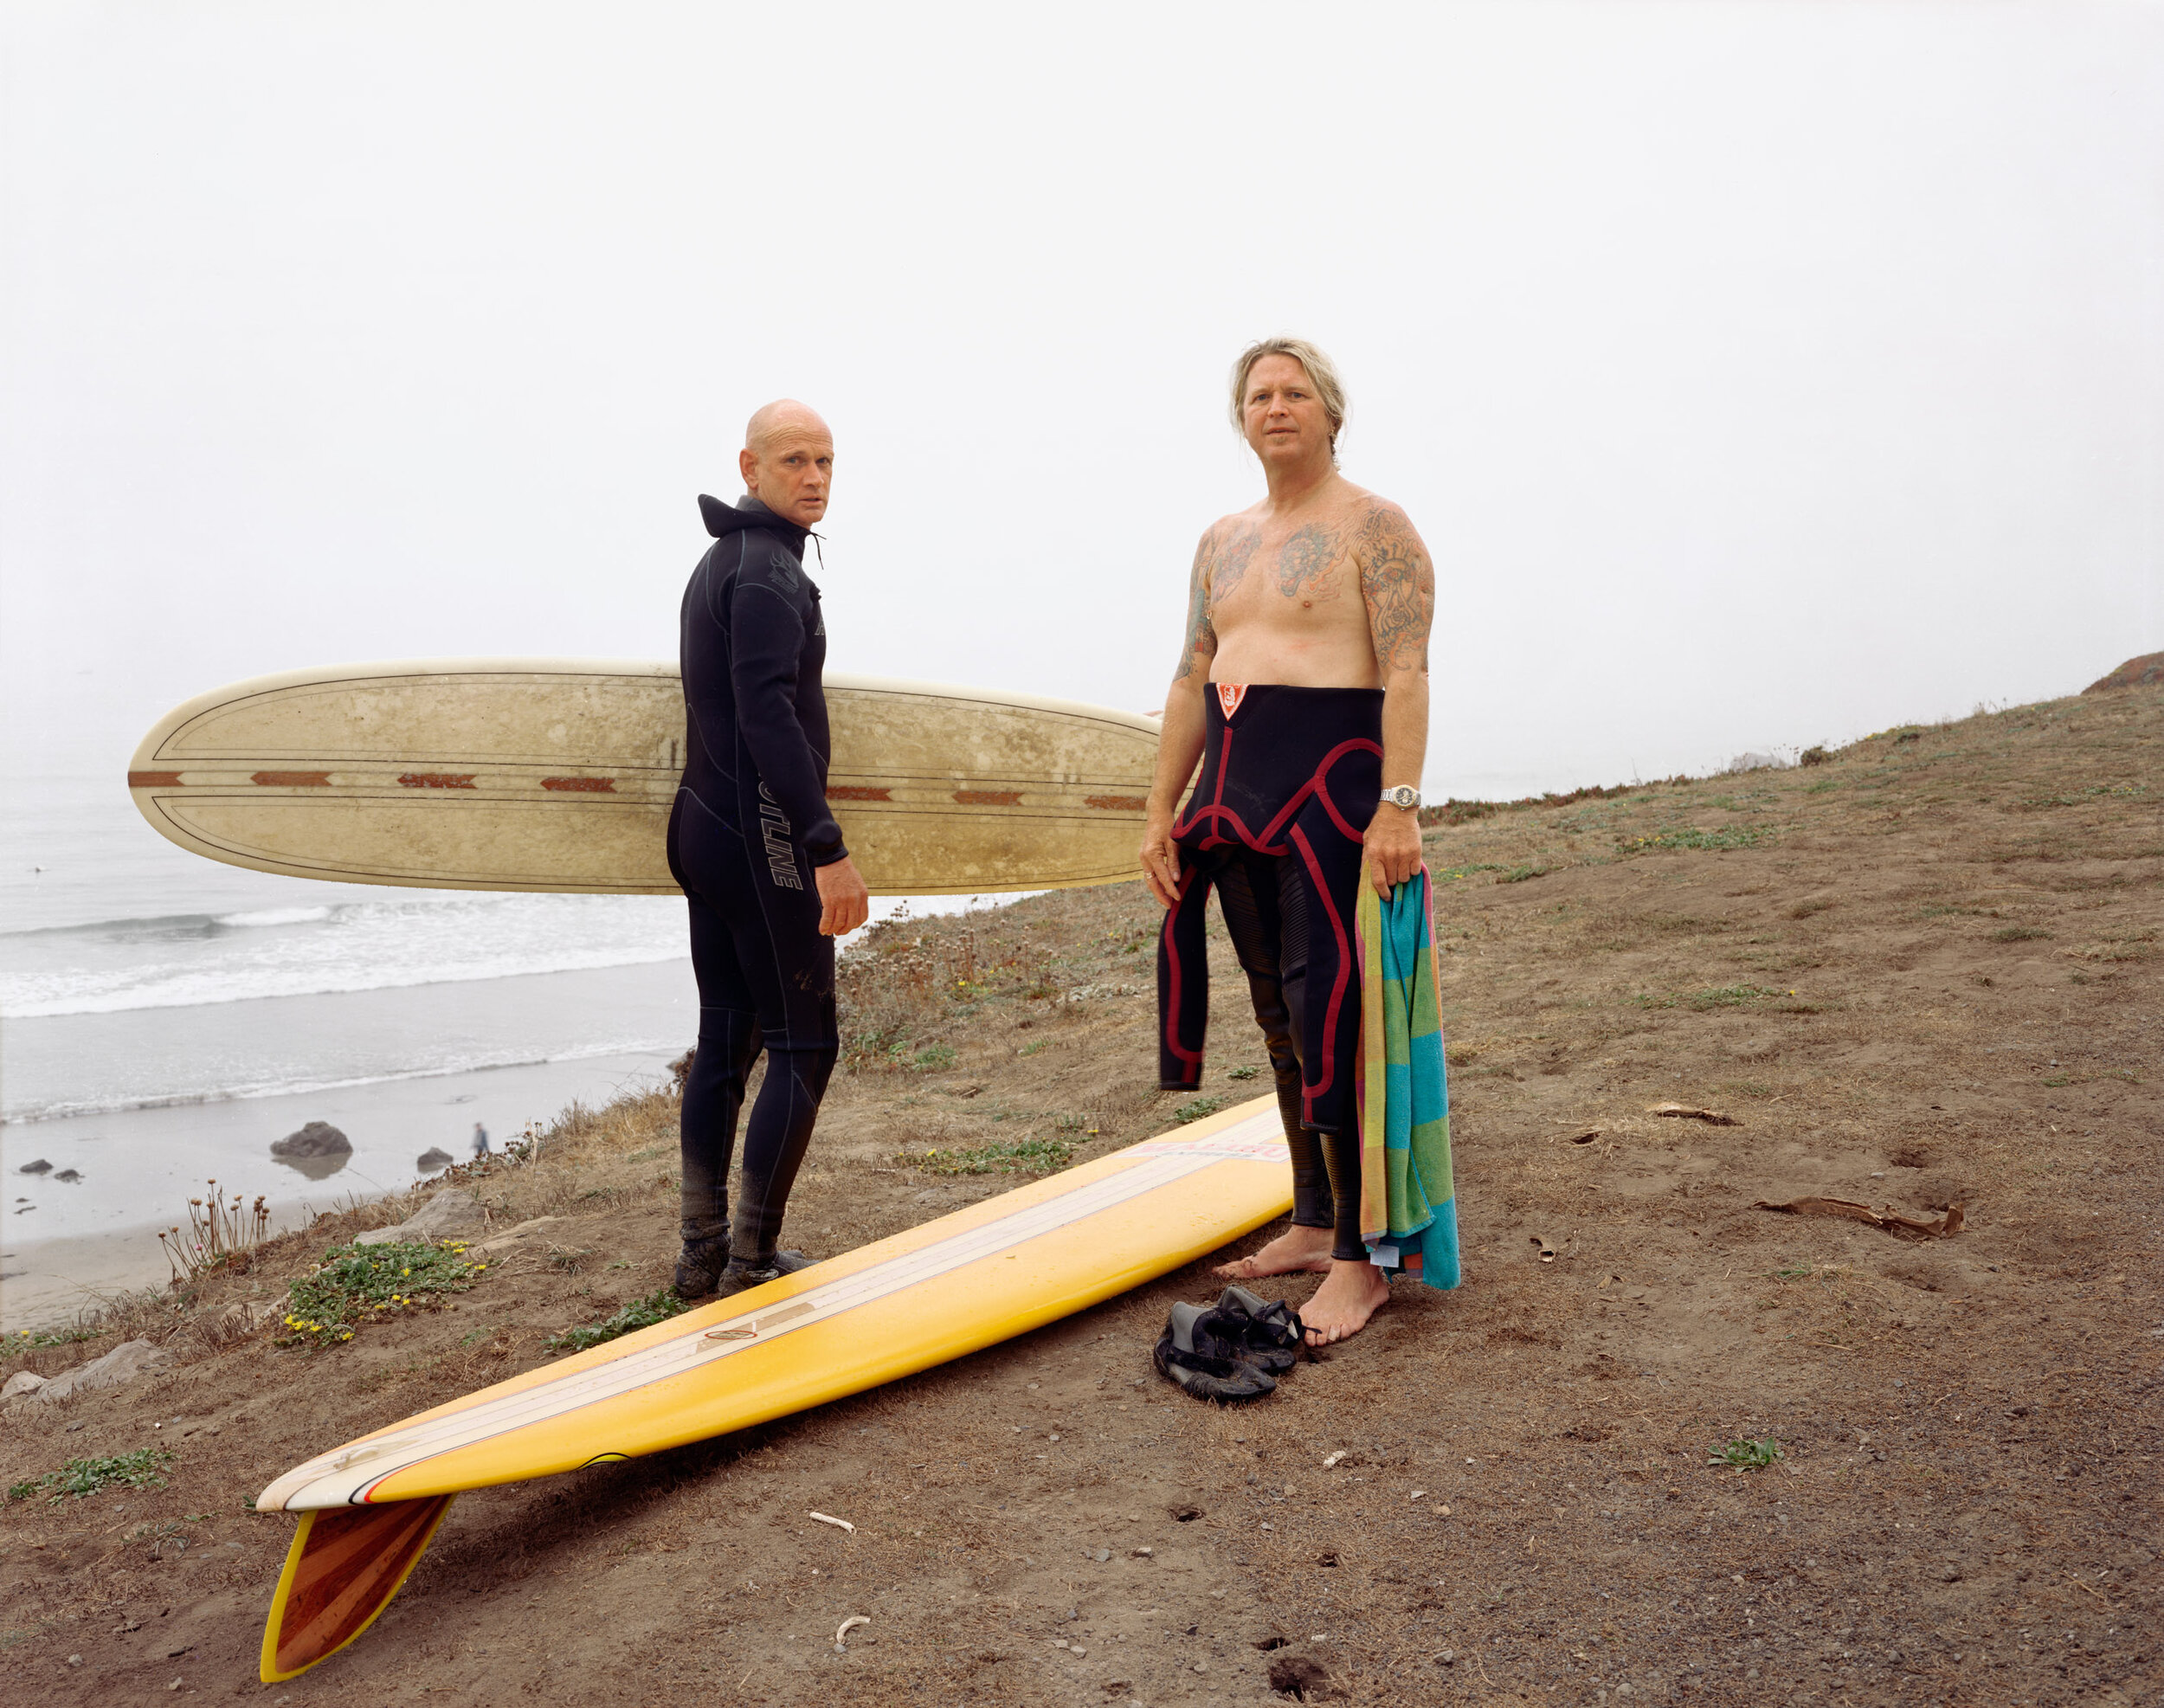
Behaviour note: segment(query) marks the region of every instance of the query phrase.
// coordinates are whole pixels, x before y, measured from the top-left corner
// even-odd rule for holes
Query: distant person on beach
[[[687,711],[686,764],[667,833],[670,869],[688,899],[691,951],[701,1003],[697,1047],[681,1096],[682,1245],[673,1286],[685,1299],[739,1290],[808,1266],[803,1254],[777,1248],[783,1213],[838,1053],[834,939],[866,922],[869,896],[824,796],[830,745],[821,674],[828,646],[819,592],[801,561],[806,538],[827,510],[834,453],[828,426],[805,404],[786,400],[767,404],[750,417],[738,462],[747,493],[734,507],[702,494],[699,506],[713,543],[693,571],[680,609],[680,664]],[[727,1184],[748,1073],[763,1047],[768,1071],[748,1120],[733,1220]]]
[[[1417,810],[1428,725],[1427,643],[1433,608],[1433,567],[1404,510],[1343,478],[1335,454],[1347,407],[1343,384],[1326,355],[1302,340],[1273,338],[1244,351],[1233,370],[1232,417],[1262,464],[1267,495],[1207,530],[1195,555],[1183,651],[1169,695],[1140,858],[1149,886],[1169,911],[1159,945],[1160,1085],[1186,1091],[1200,1084],[1208,1006],[1203,909],[1214,886],[1264,1035],[1291,1158],[1295,1200],[1291,1231],[1219,1273],[1239,1279],[1314,1270],[1326,1278],[1300,1312],[1317,1344],[1356,1333],[1388,1296],[1388,1284],[1369,1261],[1360,1224],[1361,1141],[1354,1094],[1359,1058],[1361,977],[1352,944],[1363,853],[1379,893],[1414,877],[1422,861]],[[1178,795],[1201,759],[1203,770],[1181,816]]]
[[[478,1160],[490,1154],[490,1142],[488,1134],[484,1125],[477,1121],[474,1125],[472,1141],[472,1149],[474,1158]]]

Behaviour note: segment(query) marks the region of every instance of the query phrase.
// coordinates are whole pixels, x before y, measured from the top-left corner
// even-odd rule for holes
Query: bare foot
[[[1294,1226],[1252,1255],[1217,1266],[1213,1273],[1223,1279],[1242,1280],[1301,1272],[1327,1273],[1331,1266],[1332,1229]]]
[[[1320,1347],[1345,1340],[1365,1327],[1373,1315],[1390,1298],[1390,1286],[1379,1269],[1367,1261],[1332,1260],[1326,1279],[1298,1312],[1311,1347]]]

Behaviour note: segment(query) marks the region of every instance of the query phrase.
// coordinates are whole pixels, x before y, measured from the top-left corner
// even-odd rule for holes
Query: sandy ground
[[[3,1367],[56,1370],[133,1332],[166,1340],[182,1365],[113,1396],[11,1405],[0,1418],[0,1482],[161,1442],[177,1453],[164,1489],[0,1507],[0,1672],[9,1700],[100,1704],[262,1692],[271,1702],[1216,1704],[1322,1698],[1392,1702],[2141,1703],[2164,1696],[2158,1561],[2160,1102],[2164,688],[2135,688],[1875,738],[1812,766],[1511,809],[1435,828],[1466,1284],[1453,1294],[1404,1287],[1367,1333],[1243,1411],[1195,1404],[1153,1377],[1147,1350],[1171,1300],[1214,1292],[1201,1266],[1046,1331],[853,1401],[693,1449],[462,1499],[405,1592],[361,1642],[297,1681],[265,1690],[254,1679],[261,1621],[293,1521],[248,1511],[248,1497],[302,1456],[546,1358],[541,1339],[663,1284],[673,1250],[673,1107],[666,1095],[566,1120],[544,1162],[479,1181],[501,1220],[564,1214],[560,1248],[515,1258],[446,1308],[369,1325],[351,1344],[315,1354],[215,1326],[229,1301],[272,1297],[373,1207],[261,1251],[252,1268],[125,1312],[99,1342],[18,1353]],[[1174,1124],[1150,1053],[1154,909],[1132,886],[883,931],[849,974],[851,1050],[792,1211],[791,1236],[817,1254],[844,1249],[1012,1183],[912,1169],[910,1150],[1064,1136],[1088,1157]],[[1966,1227],[1936,1241],[1753,1208],[1813,1193],[1895,1205],[1916,1218],[1959,1202]],[[1245,1098],[1260,1052],[1220,965],[1208,1093]],[[1780,1444],[1769,1469],[1714,1468],[1710,1450],[1745,1435]],[[1729,1126],[1645,1112],[1671,1099],[1733,1117]]]

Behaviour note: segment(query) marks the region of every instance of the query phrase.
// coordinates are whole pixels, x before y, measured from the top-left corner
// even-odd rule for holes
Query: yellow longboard
[[[676,666],[638,661],[505,658],[361,664],[262,676],[216,689],[176,707],[144,738],[130,764],[129,789],[143,815],[167,839],[209,859],[278,873],[347,882],[492,890],[673,894],[664,835],[684,758],[685,708]],[[873,894],[966,894],[1083,886],[1132,880],[1159,725],[1143,715],[1023,693],[833,674],[825,679],[834,742],[827,797]]]
[[[266,1626],[260,1672],[265,1683],[292,1677],[355,1640],[398,1591],[457,1492],[665,1450],[792,1414],[951,1360],[1066,1316],[1186,1264],[1288,1210],[1291,1190],[1276,1099],[1263,1098],[448,1403],[311,1460],[276,1480],[258,1497],[256,1509],[303,1513]]]

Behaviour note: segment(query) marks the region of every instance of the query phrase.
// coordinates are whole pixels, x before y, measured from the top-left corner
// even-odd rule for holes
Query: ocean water
[[[679,1047],[695,1029],[680,903],[667,898],[506,894],[319,884],[222,866],[174,848],[144,824],[117,778],[11,779],[0,787],[0,1120],[10,1125],[190,1102],[248,1099],[491,1067]],[[536,977],[679,963],[643,987],[675,995],[626,1001],[617,979],[605,998]]]
[[[431,1147],[463,1159],[477,1120],[498,1144],[579,1099],[592,1105],[660,1077],[696,1035],[698,1011],[680,901],[671,898],[506,894],[322,884],[222,866],[170,845],[139,817],[117,772],[100,777],[0,777],[0,1322],[10,1328],[68,1313],[100,1292],[160,1282],[168,1273],[156,1239],[216,1177],[222,1195],[263,1196],[281,1228],[333,1203],[406,1187]],[[269,1157],[271,1142],[319,1118],[347,1133],[353,1154],[328,1176],[308,1176]],[[919,913],[968,905],[943,897],[910,903]]]

